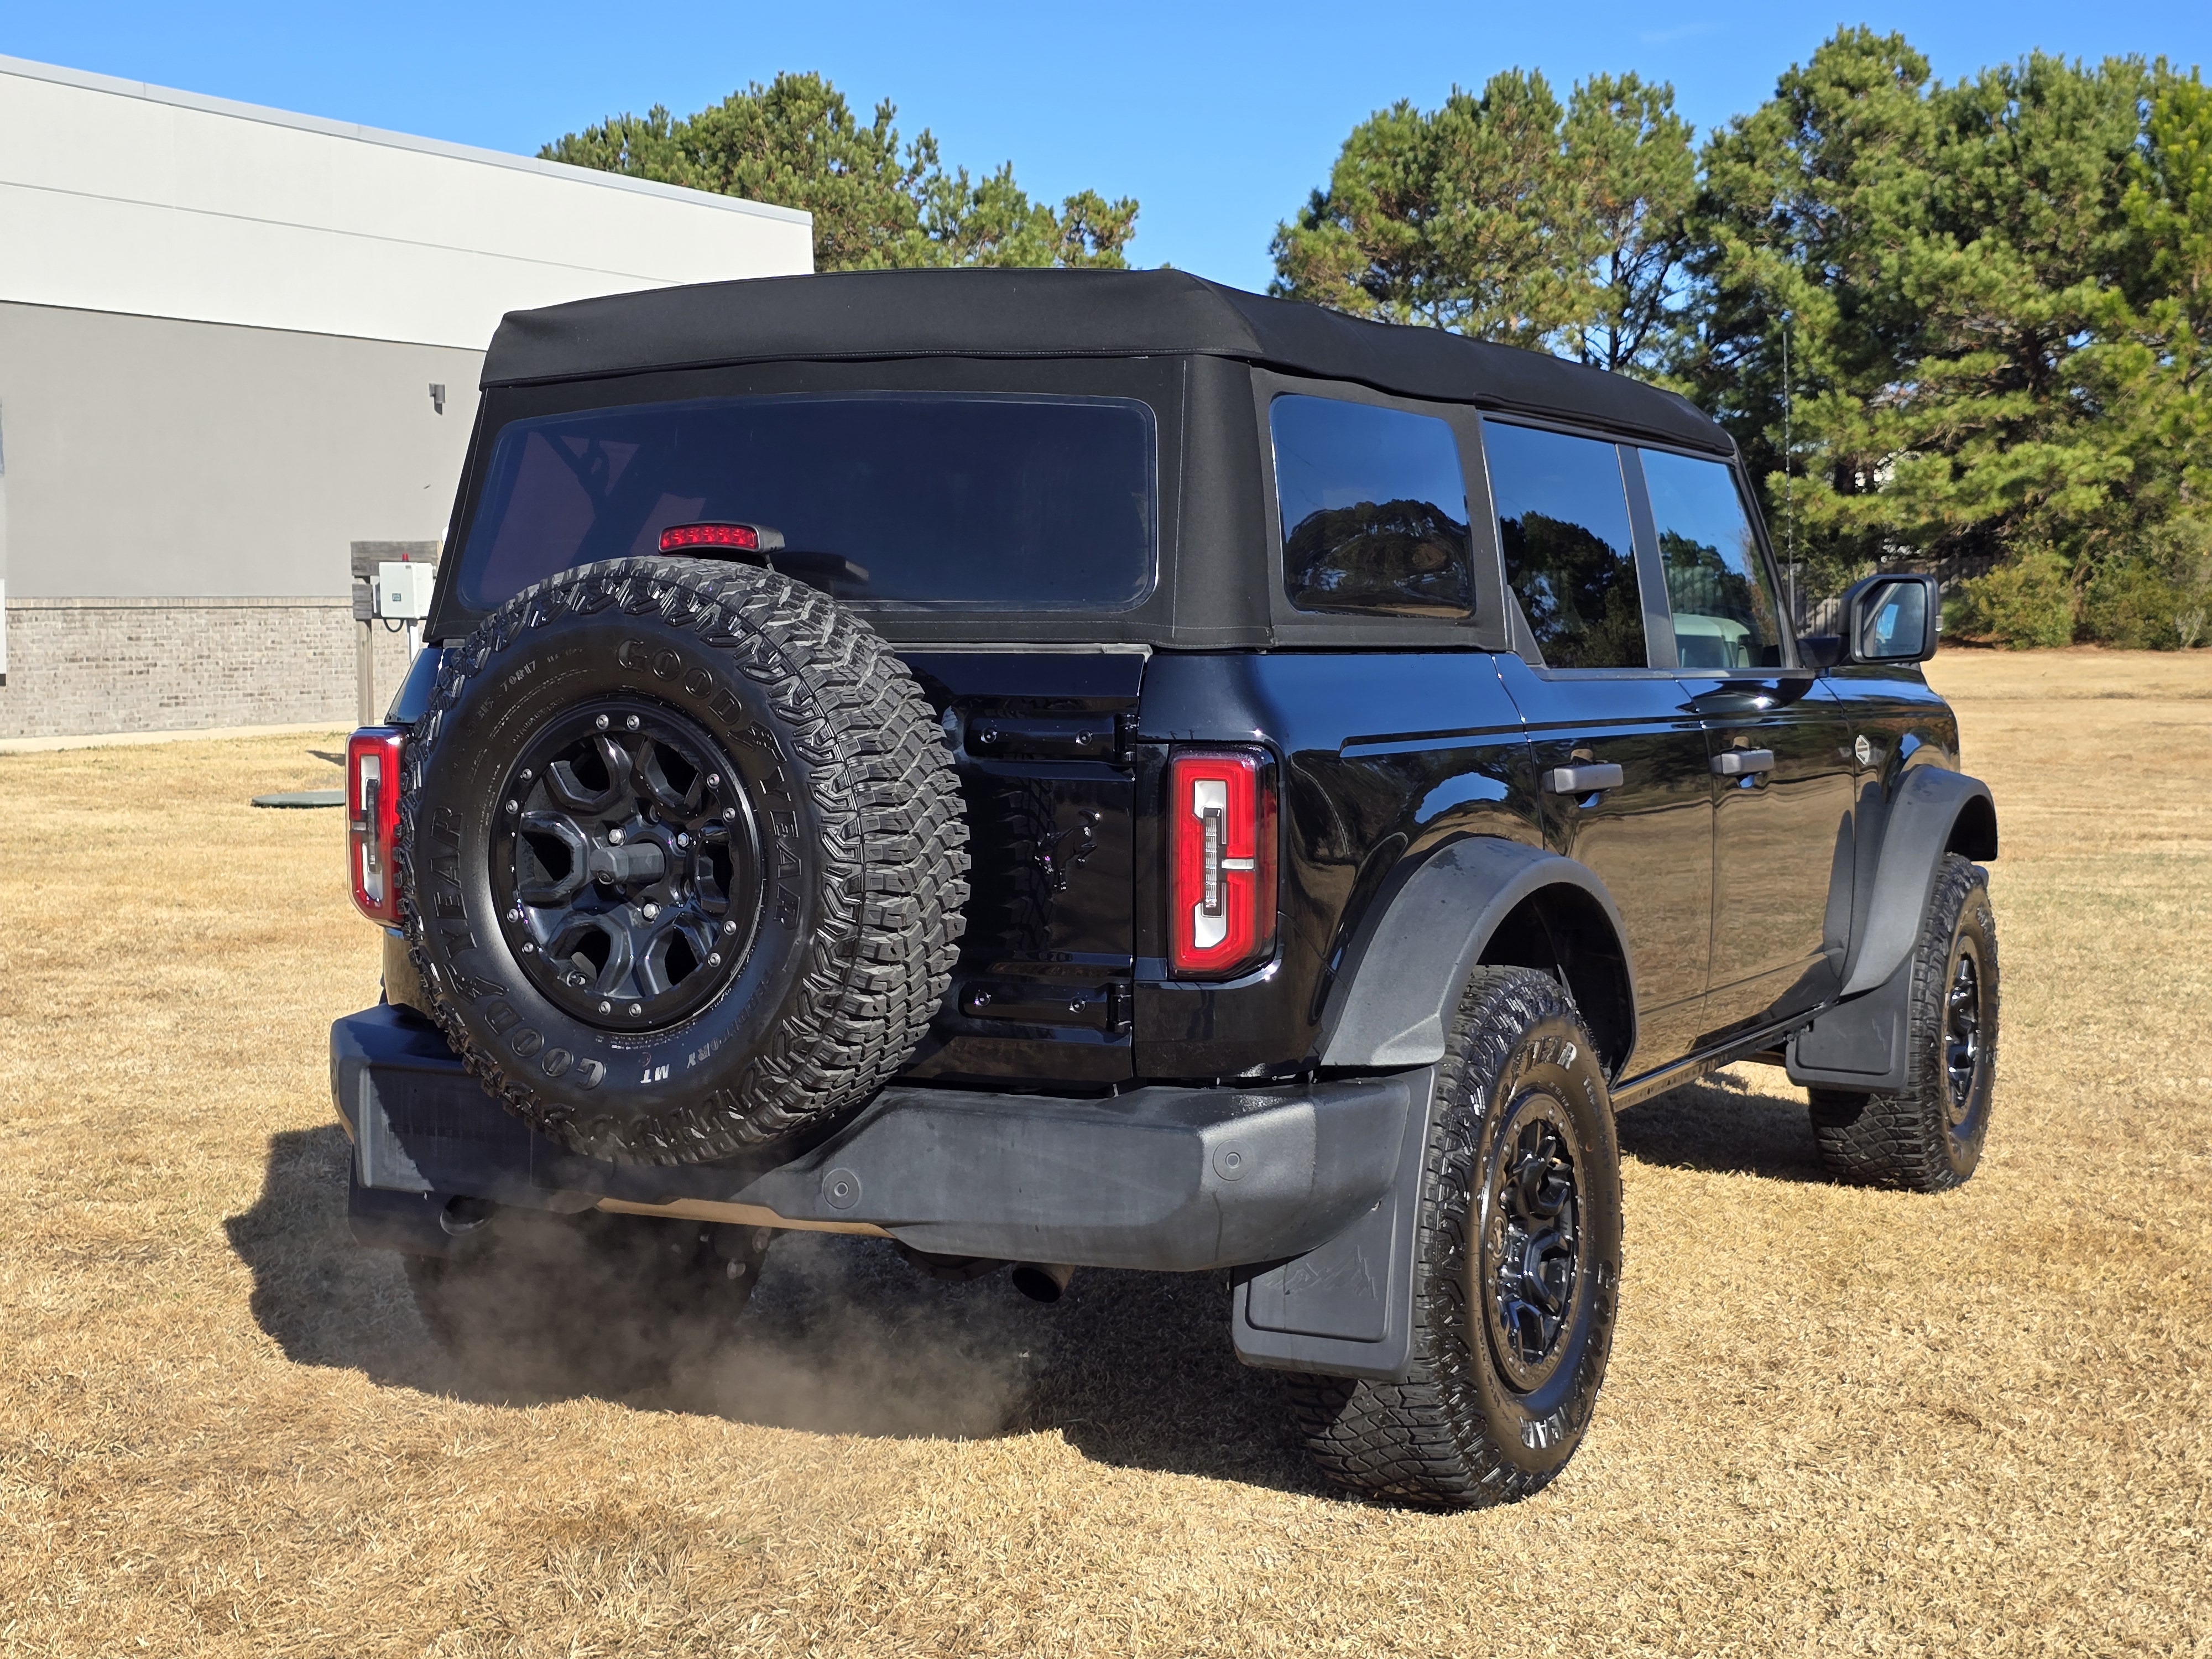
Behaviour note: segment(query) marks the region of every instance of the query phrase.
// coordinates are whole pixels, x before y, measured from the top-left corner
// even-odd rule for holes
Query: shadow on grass
[[[344,1217],[350,1146],[337,1127],[273,1135],[259,1200],[226,1224],[233,1249],[253,1274],[252,1316],[295,1363],[356,1369],[375,1381],[482,1403],[524,1405],[583,1396],[818,1432],[906,1437],[1059,1431],[1085,1455],[1106,1463],[1227,1478],[1297,1491],[1322,1491],[1291,1435],[1274,1378],[1237,1364],[1230,1346],[1224,1276],[1083,1272],[1058,1305],[1041,1308],[1014,1292],[1003,1270],[965,1284],[939,1284],[911,1267],[886,1241],[830,1235],[785,1233],[770,1250],[751,1301],[736,1318],[677,1328],[647,1381],[611,1382],[601,1326],[574,1330],[558,1346],[456,1359],[432,1337],[416,1311],[399,1257],[355,1245]],[[516,1285],[515,1295],[542,1293],[543,1285]]]
[[[1644,1163],[1711,1173],[1748,1174],[1784,1181],[1826,1183],[1832,1180],[1820,1161],[1805,1099],[1778,1069],[1748,1066],[1720,1073],[1623,1111],[1616,1121],[1620,1152]]]

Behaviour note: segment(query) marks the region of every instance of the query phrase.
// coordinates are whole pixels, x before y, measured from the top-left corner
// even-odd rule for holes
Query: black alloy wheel
[[[1972,939],[1962,936],[1958,942],[1946,997],[1945,1017],[1945,1071],[1948,1093],[1948,1118],[1954,1134],[1967,1130],[1977,1107],[1983,1051],[1980,1032],[1983,1015],[1980,969]]]
[[[1536,969],[1485,966],[1474,972],[1460,1000],[1437,1074],[1413,1249],[1410,1361],[1398,1381],[1291,1375],[1285,1391],[1310,1454],[1336,1483],[1378,1498],[1449,1509],[1511,1501],[1540,1490],[1565,1467],[1591,1425],[1618,1318],[1623,1227],[1619,1159],[1606,1075],[1589,1030],[1564,987]]]
[[[696,722],[643,698],[598,698],[568,711],[527,746],[501,793],[504,836],[495,840],[491,884],[505,928],[526,975],[551,1001],[585,1023],[611,1030],[644,1032],[676,1024],[710,1001],[742,967],[757,930],[763,888],[755,806],[726,752]]]
[[[1562,1352],[1561,1337],[1575,1304],[1576,1290],[1587,1270],[1588,1244],[1580,1224],[1576,1171],[1580,1157],[1571,1113],[1554,1095],[1533,1089],[1509,1103],[1486,1179],[1482,1210],[1485,1218],[1478,1266],[1479,1304],[1487,1317],[1487,1336],[1506,1382],[1521,1394],[1540,1388],[1556,1370]]]

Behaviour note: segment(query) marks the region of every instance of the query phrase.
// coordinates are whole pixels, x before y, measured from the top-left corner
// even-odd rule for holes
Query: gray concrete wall
[[[349,588],[349,544],[356,539],[432,540],[444,533],[475,409],[482,352],[0,301],[0,441],[6,463],[6,594],[10,604],[45,597],[188,596],[344,597]],[[427,387],[434,381],[447,387],[444,414],[436,413]]]
[[[444,534],[474,413],[481,352],[0,302],[1,580],[4,580],[8,677],[0,689],[0,738],[328,720],[349,724],[356,704],[349,545],[356,540],[434,541]],[[398,636],[377,630],[380,697],[395,687],[404,653]],[[442,416],[427,390],[434,381],[447,387]]]

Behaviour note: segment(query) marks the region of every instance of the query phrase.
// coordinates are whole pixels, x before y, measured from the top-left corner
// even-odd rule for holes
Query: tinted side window
[[[1646,666],[1645,637],[1625,483],[1616,447],[1606,441],[1486,421],[1484,434],[1507,579],[1519,599],[1547,666],[1578,668]]]
[[[1443,420],[1379,406],[1308,396],[1282,396],[1272,401],[1270,420],[1284,545],[1285,588],[1291,605],[1303,611],[1465,617],[1474,611],[1465,487],[1452,428]]]
[[[1768,574],[1730,468],[1722,463],[1647,450],[1642,459],[1674,619],[1680,667],[1727,670],[1781,666],[1779,613]]]

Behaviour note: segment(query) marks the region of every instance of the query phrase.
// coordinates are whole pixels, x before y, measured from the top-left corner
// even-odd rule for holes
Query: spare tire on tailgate
[[[876,633],[825,595],[769,571],[694,559],[635,558],[580,566],[522,592],[444,655],[434,691],[404,750],[399,847],[406,930],[433,1014],[471,1071],[515,1113],[574,1151],[611,1160],[675,1164],[730,1157],[796,1134],[866,1100],[903,1065],[943,998],[962,926],[967,837],[951,764],[935,718],[908,671]]]

